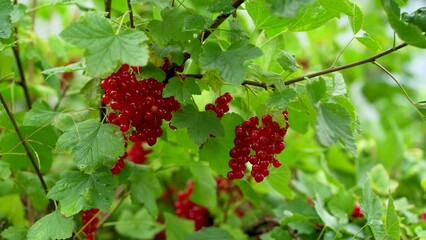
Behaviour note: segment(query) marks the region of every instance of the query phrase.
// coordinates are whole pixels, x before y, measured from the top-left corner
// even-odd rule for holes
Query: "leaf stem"
[[[133,13],[132,8],[132,6],[130,0],[127,0],[128,11],[129,13],[130,26],[131,28],[135,28],[134,21]]]
[[[350,40],[345,46],[339,53],[335,60],[334,61],[330,68],[333,68],[336,64],[337,62],[340,58],[344,52],[349,46],[355,38],[355,36],[353,36]]]
[[[4,98],[2,94],[0,92],[0,100],[2,105],[3,105],[6,112],[18,136],[21,141],[23,146],[25,149],[26,153],[30,160],[33,166],[37,176],[46,194],[48,193],[48,188],[46,183],[43,178],[42,174],[30,149],[30,147],[27,141],[20,131],[18,126],[12,113],[8,107]],[[55,208],[55,204],[54,201],[50,199],[49,201],[50,203],[50,209],[52,212]]]
[[[16,44],[12,47],[12,49],[16,62],[21,79],[17,84],[18,84],[22,87],[24,94],[28,110],[29,108],[30,110],[32,106],[31,99],[27,85],[27,82],[25,77],[24,70],[22,65],[22,61],[20,55],[19,45],[18,40],[18,30],[15,26],[14,31],[14,36]]]

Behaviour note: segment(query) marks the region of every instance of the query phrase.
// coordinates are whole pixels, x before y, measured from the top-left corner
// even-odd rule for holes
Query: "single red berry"
[[[353,210],[352,217],[357,218],[363,218],[364,216],[361,209],[360,204],[357,202],[356,202]]]

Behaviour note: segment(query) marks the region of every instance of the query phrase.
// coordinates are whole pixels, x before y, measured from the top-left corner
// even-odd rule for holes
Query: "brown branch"
[[[22,60],[21,60],[19,47],[18,38],[18,30],[15,26],[14,31],[14,39],[16,43],[12,48],[13,53],[15,58],[18,69],[21,79],[18,83],[22,88],[23,90],[27,106],[28,109],[31,109],[32,106],[31,99],[27,85],[27,83],[24,71],[22,64]]]
[[[199,38],[200,42],[204,42],[222,23],[233,13],[228,13],[226,14],[222,14],[218,16],[212,24],[208,28],[201,32],[201,33],[199,36]],[[233,4],[232,2],[232,7],[236,9],[235,10],[243,3],[244,3],[244,0],[234,0]]]
[[[130,26],[131,28],[135,28],[134,21],[133,13],[132,8],[130,1],[131,0],[127,0],[128,12],[129,12]]]
[[[26,153],[29,158],[39,180],[46,194],[48,193],[48,189],[47,185],[44,180],[42,174],[30,149],[30,147],[27,141],[20,131],[18,126],[12,113],[7,105],[5,100],[4,99],[2,94],[0,92],[0,100],[18,136],[21,141],[22,144],[25,149]],[[49,200],[50,204],[50,209],[52,212],[55,208],[55,203],[51,199]]]
[[[100,108],[99,106],[100,118],[100,122],[104,121],[105,120],[106,112],[106,105],[101,99]],[[111,18],[111,6],[112,0],[104,0],[104,5],[105,12],[108,14],[105,17],[109,19]],[[131,0],[127,0],[129,1]]]
[[[350,68],[361,65],[367,63],[371,63],[380,58],[396,51],[407,46],[409,44],[403,43],[399,45],[368,58],[359,61],[344,65],[327,69],[302,76],[295,78],[289,80],[284,82],[285,85],[289,85],[294,83],[312,78],[334,72]]]
[[[104,0],[105,10],[104,10],[107,15],[105,17],[109,19],[111,18],[111,4],[112,0]]]

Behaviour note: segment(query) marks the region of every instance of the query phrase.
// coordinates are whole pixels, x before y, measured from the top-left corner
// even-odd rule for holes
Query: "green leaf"
[[[49,76],[55,74],[67,72],[72,72],[80,70],[84,70],[84,68],[82,64],[82,62],[75,62],[77,63],[72,63],[68,65],[59,67],[55,67],[43,70],[41,73]]]
[[[13,10],[10,14],[11,19],[12,23],[16,23],[20,21],[25,16],[27,8],[26,5],[22,4],[23,3],[13,4]]]
[[[229,151],[234,145],[233,140],[235,136],[235,127],[243,122],[242,117],[234,113],[225,114],[221,120],[224,127],[224,136],[221,137],[217,136],[207,141],[200,150],[200,160],[208,162],[212,170],[221,175],[224,176],[231,170],[228,165],[230,159],[229,155]]]
[[[322,145],[329,146],[335,143],[340,140],[345,146],[352,154],[357,155],[357,148],[355,144],[355,140],[353,135],[354,129],[354,124],[352,118],[350,114],[345,108],[338,104],[334,103],[320,103],[317,107],[318,113],[316,126],[317,134],[319,141]]]
[[[107,157],[116,159],[124,153],[124,142],[122,134],[117,126],[110,124],[105,124],[99,123],[92,119],[88,120],[77,124],[60,136],[56,145],[57,150],[64,151],[72,150],[73,159],[79,169],[90,172],[95,170],[102,165]]]
[[[194,78],[186,78],[184,81],[177,77],[174,77],[170,79],[168,83],[165,87],[163,93],[163,97],[169,97],[174,96],[175,99],[181,103],[183,103],[188,100],[191,99],[192,95],[200,95],[201,91],[199,87]]]
[[[310,98],[313,103],[317,103],[318,102],[325,97],[326,97],[327,87],[324,78],[319,78],[318,80],[314,80],[310,82],[306,86],[307,92],[308,90],[309,96]]]
[[[223,51],[220,46],[216,43],[212,42],[208,42],[203,45],[203,50],[200,56],[200,63],[203,69],[219,70],[222,78],[227,82],[237,85],[241,84],[245,78],[246,73],[244,65],[244,61],[251,59],[256,58],[262,55],[262,51],[258,48],[251,45],[246,41],[239,41],[233,43],[228,47],[226,51]]]
[[[315,1],[316,0],[269,0],[265,1],[268,2],[272,5],[271,6],[270,10],[271,14],[287,18],[291,18],[294,17],[303,6],[308,5]]]
[[[209,167],[200,163],[190,165],[190,169],[193,179],[195,187],[190,197],[190,200],[196,203],[206,207],[211,211],[215,210],[217,203],[217,188],[215,179],[212,175],[211,171]]]
[[[393,191],[397,188],[398,184],[399,183],[395,181],[390,179],[390,177],[388,173],[382,164],[378,164],[371,169],[368,175],[369,177],[370,183],[373,189],[377,192],[383,195],[388,195],[389,191]]]
[[[156,221],[156,216],[155,218],[147,212],[146,208],[142,208],[137,211],[132,211],[128,209],[125,209],[121,212],[117,222],[116,221],[115,227],[116,231],[121,235],[135,239],[154,239],[154,236],[163,229],[163,226]]]
[[[279,57],[278,56],[277,61],[284,71],[289,71],[287,72],[293,73],[299,69],[300,67],[297,63],[297,62],[294,56],[287,52],[283,51],[281,51],[281,53]]]
[[[152,78],[157,80],[158,81],[162,81],[166,79],[166,74],[163,70],[151,63],[148,63],[147,66],[144,66],[142,71],[138,72],[136,76],[137,76],[137,80],[140,80]]]
[[[273,94],[267,101],[266,103],[266,107],[275,107],[281,109],[286,109],[289,103],[298,96],[298,93],[292,88],[285,88],[284,91]]]
[[[423,8],[420,8],[414,12],[410,14],[406,13],[403,13],[402,16],[403,21],[414,25],[418,27],[424,32],[426,32],[426,7],[421,7]]]
[[[52,163],[52,150],[54,147],[59,134],[50,126],[44,127],[22,126],[20,130],[30,147],[30,151],[35,159],[37,165],[40,169],[42,173],[47,173],[51,167]],[[13,131],[3,136],[0,140],[0,152],[7,153],[2,156],[2,161],[9,162],[11,169],[20,169],[24,167],[31,166],[32,168],[31,162],[26,153],[26,151],[16,133]]]
[[[236,239],[234,238],[225,230],[215,227],[205,227],[207,228],[202,228],[202,229],[189,235],[187,239],[188,240],[232,240]]]
[[[64,174],[62,178],[52,187],[48,193],[47,197],[59,201],[59,205],[62,213],[66,216],[71,216],[83,210],[87,210],[93,208],[98,208],[106,210],[111,206],[115,188],[114,180],[111,173],[108,171],[99,171],[90,175],[81,172],[71,171]]]
[[[11,1],[9,0],[0,0],[0,38],[9,38],[12,32],[12,23],[10,15],[11,14],[13,10],[13,6]]]
[[[260,199],[258,194],[246,180],[238,180],[240,181],[236,181],[236,185],[240,188],[243,193],[245,199],[246,199],[252,203],[257,207],[261,206],[260,205]]]
[[[191,15],[187,17],[186,17],[184,21],[183,27],[183,31],[188,31],[192,32],[195,31],[200,32],[204,30],[210,26],[212,22],[213,21],[201,15]]]
[[[327,93],[332,96],[343,96],[347,94],[346,84],[345,82],[342,74],[338,72],[334,72],[336,73],[333,73],[333,77],[334,78],[330,79],[324,77],[320,77],[320,79],[324,80],[326,84],[327,88]]]
[[[211,13],[222,13],[226,14],[235,11],[235,9],[232,5],[233,1],[231,0],[215,0],[207,6],[207,10]]]
[[[354,15],[353,8],[354,10],[353,5],[350,1],[346,0],[318,0],[319,3],[327,10],[331,12],[336,12],[338,15],[340,12],[344,13],[349,16],[353,16]]]
[[[74,226],[74,222],[72,218],[67,218],[61,215],[60,211],[55,211],[43,217],[36,222],[31,227],[28,231],[27,236],[28,239],[40,240],[61,239],[71,238]]]
[[[248,13],[252,19],[254,24],[258,29],[262,29],[268,31],[270,31],[281,32],[284,27],[285,25],[286,27],[287,22],[283,21],[283,19],[279,17],[271,15],[270,8],[268,8],[265,4],[263,0],[254,0],[252,1],[247,1],[245,4]]]
[[[28,229],[25,227],[19,226],[21,227],[11,226],[6,229],[2,231],[0,236],[8,240],[19,240],[26,239]]]
[[[270,171],[269,177],[267,178],[267,182],[277,191],[281,194],[288,199],[292,199],[294,198],[294,194],[289,186],[291,181],[291,172],[289,168],[285,165],[280,166],[282,167],[276,168],[271,168]]]
[[[219,120],[216,115],[213,111],[209,111],[199,112],[194,106],[190,105],[186,105],[176,112],[172,120],[172,125],[178,128],[188,128],[188,133],[192,140],[197,144],[201,144],[207,140],[212,133],[215,136],[224,136],[224,130]]]
[[[166,228],[166,235],[168,240],[187,240],[188,236],[194,231],[195,226],[194,221],[181,218],[178,217],[173,215],[166,212],[167,213],[164,213]]]
[[[417,25],[409,24],[400,19],[400,8],[394,0],[381,0],[384,9],[388,17],[389,22],[391,26],[395,31],[401,40],[402,40],[408,44],[414,46],[421,48],[426,48],[426,38],[423,34],[421,29]]]
[[[22,188],[22,192],[26,194],[29,198],[32,205],[35,209],[41,211],[45,209],[49,203],[48,198],[47,200],[46,194],[36,174],[28,172],[17,172],[16,175],[16,181],[18,188]]]
[[[363,197],[360,203],[361,209],[367,221],[367,223],[371,229],[375,238],[376,239],[380,239],[381,236],[383,236],[384,232],[382,220],[383,211],[383,207],[380,199],[372,190],[369,181],[366,181],[363,188]]]
[[[192,39],[193,37],[191,32],[184,32],[183,29],[185,18],[191,14],[188,12],[181,9],[183,8],[170,8],[168,7],[162,10],[161,15],[162,21],[157,20],[153,20],[149,22],[148,26],[149,32],[154,42],[160,45],[166,45],[169,41],[173,40],[179,42],[183,42]]]
[[[395,240],[399,240],[400,238],[400,230],[398,214],[396,212],[392,196],[390,193],[388,202],[386,220],[386,235],[391,238],[389,239]]]
[[[11,176],[11,171],[9,167],[9,164],[7,162],[1,161],[0,162],[0,181],[7,179]]]
[[[8,194],[10,195],[5,195],[0,197],[0,216],[4,219],[6,219],[15,226],[26,226],[29,224],[28,223],[25,217],[25,210],[24,206],[21,201],[20,196],[19,194]]]
[[[337,192],[328,203],[328,207],[333,215],[341,219],[352,213],[354,207],[355,201],[355,200],[351,192],[347,191],[346,189],[340,188]]]
[[[364,32],[362,32],[356,36],[356,39],[365,46],[369,49],[375,52],[377,52],[381,51],[382,47],[381,46],[377,41],[370,37],[368,33]]]
[[[148,60],[148,49],[145,41],[149,38],[141,31],[122,28],[117,34],[113,28],[111,22],[97,13],[86,13],[79,21],[68,26],[60,35],[62,38],[78,47],[85,49],[85,54],[88,74],[94,77],[100,77],[113,72],[117,65],[122,63],[126,63],[133,66],[143,66],[147,64]]]
[[[162,193],[162,189],[160,183],[151,167],[145,166],[136,165],[132,167],[132,174],[129,180],[132,182],[131,189],[131,197],[133,202],[137,202],[143,204],[146,209],[151,216],[155,218],[158,216],[158,209],[157,205],[156,200]]]
[[[353,4],[353,16],[349,16],[349,19],[353,33],[355,33],[355,34],[360,30],[362,29],[363,25],[363,13],[359,7],[355,4],[351,3]]]
[[[333,216],[325,209],[324,202],[321,196],[317,193],[316,194],[315,200],[314,204],[316,212],[317,212],[321,219],[327,227],[329,227],[335,231],[338,235],[341,235],[339,231],[341,227],[337,218]]]
[[[37,102],[33,104],[31,109],[25,116],[23,124],[29,126],[37,126],[42,127],[52,125],[60,129],[64,128],[64,123],[62,122],[66,117],[78,118],[78,114],[82,113],[73,113],[57,112],[52,110],[46,102]]]

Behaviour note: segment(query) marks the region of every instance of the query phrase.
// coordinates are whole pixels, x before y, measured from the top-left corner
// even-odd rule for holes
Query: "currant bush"
[[[285,126],[281,128],[277,122],[273,121],[272,116],[268,114],[263,115],[261,121],[263,125],[258,127],[259,118],[255,116],[245,121],[235,129],[234,147],[231,149],[229,154],[231,158],[228,164],[232,170],[226,175],[230,180],[243,178],[246,170],[246,163],[250,163],[252,166],[251,174],[256,182],[261,182],[265,177],[269,175],[269,164],[276,168],[282,166],[279,160],[275,158],[275,154],[279,154],[284,150],[285,146],[283,140],[287,132],[289,126],[288,121],[288,112],[286,109],[283,113],[285,122]]]

